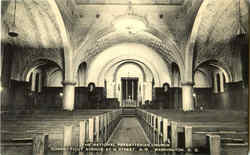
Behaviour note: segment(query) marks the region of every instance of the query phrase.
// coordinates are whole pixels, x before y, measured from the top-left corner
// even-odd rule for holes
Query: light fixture
[[[236,36],[234,42],[235,40],[237,44],[240,45],[244,43],[247,39],[245,38],[247,37],[246,34],[246,29],[245,31],[243,25],[242,27],[241,18],[241,11],[240,4],[240,0],[238,0],[238,16],[239,14],[238,19],[238,28],[236,34]]]
[[[132,33],[137,33],[135,32],[141,31],[146,29],[146,24],[141,20],[137,17],[135,16],[126,16],[122,17],[113,22],[113,24],[116,30],[120,31],[124,31]]]
[[[133,9],[132,7],[132,3],[133,2],[129,1],[128,6],[128,10],[126,15],[123,15],[119,17],[112,23],[115,29],[120,32],[125,32],[131,35],[133,35],[140,31],[142,31],[146,29],[147,28],[147,24],[145,20],[141,17],[135,14]]]
[[[4,91],[3,90],[3,88],[1,82],[0,83],[0,92]]]
[[[8,35],[11,37],[17,37],[18,35],[17,31],[16,30],[16,22],[15,24],[16,20],[15,22],[16,14],[16,0],[15,0],[14,4],[13,17],[13,21],[10,26],[9,29]]]
[[[62,97],[63,97],[63,93],[61,92],[58,94]]]

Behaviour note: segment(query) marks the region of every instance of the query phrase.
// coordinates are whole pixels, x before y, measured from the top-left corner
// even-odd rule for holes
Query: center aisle
[[[108,143],[115,144],[119,143],[134,144],[148,144],[147,138],[146,138],[143,130],[139,122],[136,117],[125,117],[121,119],[116,130],[115,130]]]

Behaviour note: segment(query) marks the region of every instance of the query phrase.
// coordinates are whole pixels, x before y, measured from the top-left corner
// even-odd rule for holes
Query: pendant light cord
[[[14,9],[14,19],[13,24],[15,27],[15,20],[16,16],[15,18],[16,14],[16,0],[15,0]]]
[[[239,19],[238,17],[239,23],[239,27],[240,31],[239,29],[240,35],[242,33],[241,30],[241,15],[240,4],[240,0],[239,1],[238,5],[239,15]]]

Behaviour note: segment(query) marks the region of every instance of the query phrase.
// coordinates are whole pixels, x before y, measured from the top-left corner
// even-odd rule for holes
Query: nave
[[[248,121],[247,117],[249,106],[249,35],[248,31],[249,23],[248,19],[249,1],[245,0],[1,0],[1,31],[0,80],[1,154],[8,155],[40,155],[53,154],[58,155],[99,154],[132,154],[221,155],[245,155],[249,146]],[[105,152],[92,152],[96,150]]]

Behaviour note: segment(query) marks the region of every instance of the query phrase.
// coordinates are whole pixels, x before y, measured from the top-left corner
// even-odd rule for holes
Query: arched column
[[[116,82],[111,83],[113,84],[113,96],[116,97],[116,90],[117,92],[116,87],[117,87],[116,84],[117,86]]]
[[[70,38],[63,19],[59,9],[55,0],[47,0],[48,3],[56,18],[55,21],[60,31],[61,38],[63,43],[64,65],[64,80],[62,83],[64,87],[63,107],[64,110],[67,110],[72,111],[74,108],[75,88],[76,81],[75,83],[74,80],[74,71],[75,69],[73,63],[74,54],[74,50],[71,44]]]
[[[42,72],[40,72],[39,74],[39,78],[38,82],[39,80],[38,84],[39,82],[38,87],[38,92],[41,93],[42,91],[43,84],[42,77]]]
[[[117,88],[117,93],[118,101],[120,102],[120,106],[122,106],[122,102],[121,97],[122,99],[121,95],[122,97],[122,92],[121,83],[119,80],[117,83],[116,90]]]
[[[224,72],[219,72],[220,82],[220,92],[224,92],[224,77],[222,76],[224,76],[223,73]]]
[[[144,83],[145,85],[144,84],[145,90],[145,100],[153,101],[152,100],[152,82],[150,81],[148,81]]]
[[[75,92],[75,88],[76,82],[68,81],[63,81],[62,83],[64,87],[63,94],[63,109],[65,110],[72,111],[74,108]]]
[[[35,87],[36,83],[36,74],[37,74],[34,70],[31,75],[32,76],[31,80],[32,78],[31,87],[31,91],[35,92],[36,90],[35,89],[36,85]]]
[[[214,90],[213,88],[214,92],[213,90],[214,93],[218,93],[218,85],[217,80],[218,82],[217,76],[217,72],[214,72],[213,75],[213,80],[214,78],[213,82],[214,80],[213,86]]]
[[[192,82],[183,82],[182,85],[182,99],[183,107],[183,111],[193,111],[194,109],[193,94],[193,87],[194,83]]]

